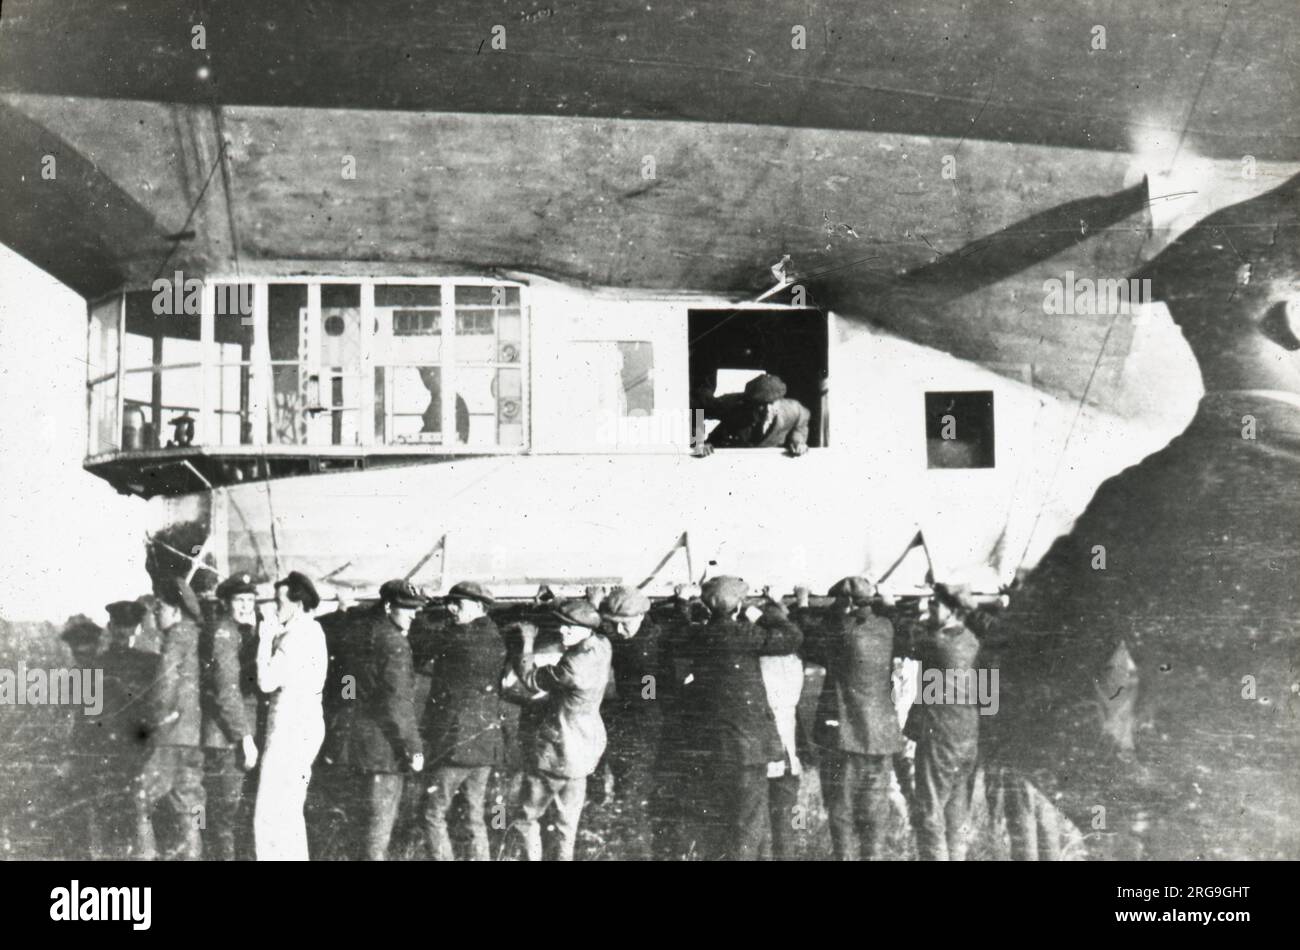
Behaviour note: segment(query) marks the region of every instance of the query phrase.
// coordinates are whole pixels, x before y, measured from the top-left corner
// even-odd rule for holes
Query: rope
[[[1028,533],[1024,549],[1017,562],[1015,574],[1019,574],[1053,490],[1085,403],[1119,314],[1118,307],[1110,321],[1082,393],[1079,399],[1074,416],[1050,478],[1047,488],[1044,493],[1034,520]]]
[[[173,236],[173,243],[159,264],[150,283],[159,279],[175,251],[184,239],[183,235],[187,232],[190,224],[213,178],[218,167],[222,162],[226,145],[222,142],[217,156],[198,195],[190,208],[186,218],[179,232]]]
[[[270,523],[269,527],[273,553],[276,578],[283,576],[281,568],[276,527],[276,518],[273,506],[271,485],[273,480],[268,477],[265,481],[266,494],[268,505],[268,511]]]

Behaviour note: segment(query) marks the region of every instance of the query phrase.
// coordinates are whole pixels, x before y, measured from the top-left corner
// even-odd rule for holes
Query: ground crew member
[[[692,641],[694,688],[700,690],[706,746],[710,754],[708,774],[713,795],[713,831],[710,857],[734,860],[756,860],[769,833],[768,763],[782,761],[785,751],[766,694],[759,659],[763,655],[781,656],[798,650],[803,634],[785,615],[784,608],[771,603],[753,623],[740,619],[748,587],[740,578],[723,576],[710,579],[702,586],[701,599],[712,615],[708,623]]]
[[[309,854],[304,812],[304,805],[314,763],[324,739],[323,691],[329,661],[324,632],[311,615],[321,601],[310,579],[294,570],[275,584],[276,607],[262,611],[256,661],[259,690],[270,695],[254,815],[254,841],[257,860],[308,860]]]
[[[135,797],[138,857],[148,860],[158,856],[153,817],[156,807],[165,800],[175,815],[181,832],[174,856],[194,860],[202,855],[201,826],[205,823],[204,758],[201,742],[202,721],[198,648],[201,609],[196,596],[183,577],[169,577],[159,582],[155,589],[154,620],[163,640],[153,706],[149,755],[138,781]]]
[[[968,822],[972,779],[976,767],[980,715],[976,696],[967,696],[965,703],[915,703],[904,730],[917,744],[915,775],[915,830],[919,857],[923,860],[965,860],[969,834]],[[958,613],[977,609],[966,588],[935,583],[928,625],[910,649],[922,666],[922,684],[932,677],[968,677],[973,684],[979,648],[978,640],[959,618]]]
[[[810,417],[810,411],[796,400],[785,398],[787,386],[778,376],[764,374],[749,381],[741,398],[722,396],[714,403],[722,420],[705,441],[702,432],[697,433],[696,449],[699,456],[711,455],[715,447],[785,447],[794,457],[807,454]]]
[[[368,796],[369,790],[358,787],[356,774],[337,761],[346,742],[351,715],[350,709],[356,697],[357,646],[366,642],[371,624],[386,613],[386,606],[379,600],[339,609],[316,618],[325,635],[328,655],[327,675],[322,694],[325,738],[311,777],[306,808],[311,858],[330,860],[353,857],[362,850],[361,833],[351,819],[357,808],[357,795]]]
[[[798,752],[798,710],[804,683],[804,666],[800,657],[794,651],[781,655],[766,655],[758,658],[768,705],[773,714],[782,745],[783,754],[780,760],[767,764],[770,837],[762,852],[764,857],[779,861],[792,860],[796,857],[797,830],[805,826],[799,819],[797,807],[803,768]]]
[[[492,768],[504,760],[500,685],[505,649],[500,631],[486,612],[494,601],[488,589],[475,582],[460,582],[451,588],[445,601],[453,621],[430,635],[431,684],[423,719],[423,732],[429,772],[424,817],[425,832],[433,860],[450,861],[455,857],[446,820],[458,791],[464,789],[470,844],[469,860],[486,861],[490,858],[484,803]]]
[[[672,689],[672,672],[666,666],[662,631],[647,615],[651,607],[650,600],[635,587],[620,586],[613,589],[601,604],[602,630],[611,644],[613,676],[617,693],[602,704],[602,716],[609,736],[605,758],[613,778],[614,797],[627,805],[636,828],[649,837],[637,841],[649,845],[656,833],[648,824],[648,807],[653,795],[665,704]],[[648,850],[628,856],[643,859],[651,856]]]
[[[831,587],[827,595],[836,599],[817,622],[798,616],[805,633],[804,656],[827,669],[814,727],[814,740],[821,754],[821,775],[835,857],[843,861],[880,859],[890,813],[889,792],[893,756],[903,750],[903,740],[891,694],[894,648],[893,624],[874,610],[875,586],[864,577],[846,577]]]
[[[536,628],[530,624],[521,624],[522,652],[514,661],[514,673],[526,689],[547,694],[541,713],[542,720],[525,753],[525,772],[519,816],[513,825],[523,836],[529,861],[542,859],[540,820],[553,801],[556,806],[557,855],[560,860],[573,860],[577,831],[586,794],[587,777],[594,771],[606,747],[606,732],[599,710],[611,669],[611,646],[599,633],[601,614],[585,600],[569,600],[554,610],[565,652],[554,666],[537,666],[535,652]]]
[[[702,854],[707,836],[705,797],[708,793],[706,770],[711,758],[705,739],[705,715],[694,673],[693,642],[710,615],[699,599],[699,589],[691,585],[677,585],[673,598],[652,607],[649,620],[661,631],[661,666],[670,678],[667,689],[660,689],[661,720],[660,741],[656,756],[655,781],[650,807],[656,860],[681,860]]]
[[[258,710],[258,695],[255,687],[256,587],[250,574],[240,574],[228,578],[215,588],[221,611],[206,627],[200,641],[201,696],[203,715],[202,741],[205,754],[205,787],[207,806],[206,856],[211,860],[234,861],[246,771],[255,768],[259,753],[254,739]]]
[[[413,663],[407,636],[416,613],[428,602],[409,582],[399,579],[386,582],[379,589],[382,612],[376,614],[351,655],[355,679],[355,698],[347,702],[336,725],[340,742],[336,762],[354,773],[357,792],[354,801],[358,813],[356,826],[364,831],[364,858],[377,862],[386,859],[405,784],[405,772],[422,772],[424,757],[416,724]]]
[[[137,635],[149,609],[142,600],[108,603],[107,647],[97,659],[104,670],[104,706],[98,719],[103,733],[103,769],[98,781],[104,789],[100,811],[102,835],[107,858],[121,859],[134,855],[136,846],[133,793],[149,751],[150,711],[149,695],[157,674],[159,654],[136,647]]]
[[[67,800],[80,803],[73,816],[80,829],[65,840],[84,845],[88,851],[68,854],[72,858],[103,858],[105,845],[101,817],[102,774],[107,748],[101,724],[102,708],[99,716],[89,716],[80,708],[73,708],[72,714],[67,781]],[[97,660],[103,630],[83,614],[69,619],[60,637],[72,652],[74,668],[91,670],[99,666]]]

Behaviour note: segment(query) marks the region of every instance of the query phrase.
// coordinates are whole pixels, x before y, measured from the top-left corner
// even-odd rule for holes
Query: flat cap
[[[834,584],[827,593],[830,597],[847,599],[856,604],[868,603],[874,598],[876,591],[875,585],[869,579],[859,576],[850,576],[842,579]]]
[[[745,387],[744,394],[748,399],[762,403],[769,403],[782,398],[786,395],[787,389],[786,384],[779,377],[769,374],[763,374],[749,381]]]
[[[70,644],[90,643],[97,641],[102,635],[102,629],[85,615],[79,614],[69,619],[60,635],[61,639]]]
[[[614,619],[629,618],[643,615],[649,611],[651,606],[650,600],[639,590],[633,587],[625,586],[620,586],[614,588],[604,600],[600,608],[600,613],[605,617]]]
[[[402,608],[419,608],[424,606],[428,600],[414,585],[403,579],[393,579],[383,583],[379,590],[379,596],[381,603]]]
[[[195,620],[202,620],[202,611],[197,597],[190,585],[180,576],[170,576],[162,579],[155,584],[154,591],[159,600],[174,607],[178,608]]]
[[[137,600],[123,600],[108,604],[105,608],[112,624],[124,627],[134,627],[143,623],[148,610],[145,604]]]
[[[953,610],[960,610],[971,611],[976,609],[977,605],[972,595],[969,585],[949,583],[937,583],[932,586],[935,598]]]
[[[492,605],[495,601],[489,590],[482,584],[471,581],[463,581],[454,585],[448,592],[446,596],[447,600],[457,599],[474,600],[487,605]]]
[[[216,587],[216,596],[221,599],[226,599],[243,594],[256,594],[256,584],[252,576],[248,572],[229,576]]]
[[[276,582],[275,587],[286,587],[291,600],[297,601],[308,611],[314,610],[319,606],[320,598],[311,580],[305,575],[297,571],[291,571],[287,576]]]
[[[729,613],[737,608],[748,594],[749,590],[748,586],[741,578],[730,576],[718,576],[704,582],[701,592],[701,601],[714,613]]]
[[[585,627],[594,630],[600,629],[601,623],[601,616],[598,610],[586,599],[572,599],[564,602],[552,611],[553,616],[562,624]]]

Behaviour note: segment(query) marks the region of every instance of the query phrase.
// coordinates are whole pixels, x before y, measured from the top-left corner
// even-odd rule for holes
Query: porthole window
[[[995,463],[993,393],[988,391],[925,392],[927,467],[933,469],[993,468]]]

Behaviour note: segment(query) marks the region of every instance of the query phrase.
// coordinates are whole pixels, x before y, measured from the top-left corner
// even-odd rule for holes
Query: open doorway
[[[690,387],[692,415],[712,398],[742,392],[747,381],[765,372],[780,377],[786,385],[786,397],[802,403],[811,413],[808,442],[810,448],[829,445],[828,368],[828,322],[825,314],[819,310],[790,308],[746,309],[724,310],[691,310],[688,314]],[[716,424],[711,420],[706,423],[706,431]]]

